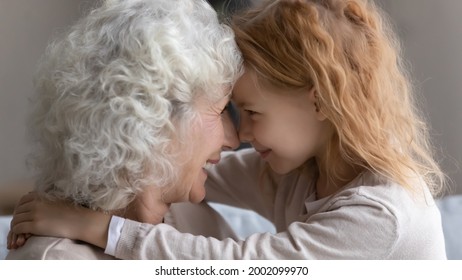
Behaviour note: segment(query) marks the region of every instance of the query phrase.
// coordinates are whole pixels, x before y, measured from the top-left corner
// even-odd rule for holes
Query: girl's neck
[[[349,183],[362,172],[358,168],[347,163],[343,161],[336,161],[336,167],[337,173],[335,177],[327,175],[331,173],[326,170],[332,170],[332,168],[328,169],[325,163],[317,158],[316,159],[319,171],[318,176],[316,181],[316,185],[317,199],[321,199],[329,196],[335,193]]]

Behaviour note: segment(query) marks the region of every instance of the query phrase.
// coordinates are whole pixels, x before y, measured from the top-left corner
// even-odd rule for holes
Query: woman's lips
[[[202,171],[206,174],[207,174],[206,170],[212,166],[218,164],[220,160],[221,159],[217,159],[215,160],[207,160],[207,161],[204,165],[202,169]]]
[[[263,159],[267,158],[271,152],[271,149],[266,149],[268,150],[258,151],[260,154],[262,158]]]

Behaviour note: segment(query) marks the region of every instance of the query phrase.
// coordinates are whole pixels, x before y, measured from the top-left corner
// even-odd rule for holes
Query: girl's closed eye
[[[249,115],[251,116],[253,115],[260,114],[258,112],[251,110],[245,109],[244,111]]]

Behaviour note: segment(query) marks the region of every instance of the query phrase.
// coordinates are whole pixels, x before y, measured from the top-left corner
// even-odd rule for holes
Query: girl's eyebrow
[[[236,98],[231,98],[231,102],[237,107],[241,107],[245,105],[245,102],[241,101],[238,101],[234,99]],[[233,95],[234,97],[234,94]]]
[[[243,107],[245,107],[243,106],[247,103],[243,102],[235,102],[235,105],[240,108]]]
[[[247,106],[253,105],[251,104],[253,103],[245,101],[241,101],[235,102],[237,101],[233,100],[234,105],[240,108]]]

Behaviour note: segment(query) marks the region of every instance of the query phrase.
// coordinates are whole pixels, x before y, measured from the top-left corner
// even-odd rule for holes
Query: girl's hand
[[[8,249],[15,249],[24,245],[27,239],[31,234],[53,236],[67,237],[72,238],[73,227],[67,221],[75,211],[75,207],[62,202],[49,203],[39,199],[36,194],[32,192],[22,197],[15,209],[13,218],[10,224],[10,231],[8,235]]]
[[[8,247],[13,249],[23,245],[30,234],[48,236],[60,237],[85,241],[104,248],[106,244],[107,236],[107,230],[110,219],[110,216],[100,212],[77,206],[61,201],[51,202],[40,199],[35,193],[29,193],[21,198],[15,210],[8,236]]]
[[[23,246],[29,237],[33,235],[29,234],[14,234],[11,230],[8,232],[7,241],[7,249],[9,250],[16,249]]]
[[[15,234],[11,229],[13,226],[13,221],[11,221],[10,224],[10,229],[7,236],[7,249],[9,250],[16,249],[23,246],[27,240],[33,234],[28,233],[24,234]],[[16,205],[14,210],[13,212],[13,216],[16,212],[16,210],[21,203],[23,198],[27,196],[25,194],[19,201]]]

